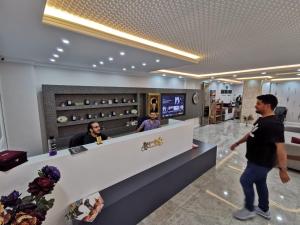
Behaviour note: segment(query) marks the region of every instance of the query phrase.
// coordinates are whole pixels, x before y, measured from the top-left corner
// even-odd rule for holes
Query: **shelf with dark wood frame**
[[[125,107],[132,106],[136,106],[139,104],[136,102],[134,103],[121,103],[105,104],[91,105],[87,105],[69,106],[63,106],[56,107],[56,110],[59,111],[76,110],[90,109],[105,108]]]
[[[131,115],[116,116],[100,118],[88,119],[72,121],[67,122],[63,123],[57,123],[57,126],[60,127],[71,126],[83,124],[86,124],[92,121],[104,122],[105,121],[117,120],[131,118],[136,118],[140,116],[137,114],[129,114]]]

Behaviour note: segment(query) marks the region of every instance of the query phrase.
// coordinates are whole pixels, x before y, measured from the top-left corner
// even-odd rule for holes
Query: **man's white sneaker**
[[[265,212],[262,210],[257,206],[255,206],[255,210],[256,214],[257,214],[263,217],[268,220],[272,219],[271,218],[270,211]]]
[[[233,217],[239,220],[248,220],[253,218],[257,215],[256,214],[254,211],[252,212],[245,208],[242,209],[237,211],[233,213]]]

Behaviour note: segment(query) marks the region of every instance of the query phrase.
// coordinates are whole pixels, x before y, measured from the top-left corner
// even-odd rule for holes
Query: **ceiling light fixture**
[[[51,62],[55,62],[56,60],[52,58],[50,58],[49,61]]]
[[[300,76],[300,72],[299,74],[296,75]]]
[[[238,74],[254,72],[258,72],[268,70],[268,71],[271,70],[286,69],[298,67],[300,66],[300,64],[294,64],[292,65],[287,65],[270,67],[258,68],[254,69],[250,69],[235,71],[221,72],[215,73],[197,74],[181,72],[180,71],[168,70],[163,69],[161,70],[151,72],[154,73],[167,73],[181,75],[194,77],[199,78],[207,78],[213,76],[220,76]]]
[[[131,69],[135,69],[135,66],[133,65],[132,64]]]
[[[59,58],[59,55],[57,54],[53,54],[53,57],[58,58]]]
[[[92,67],[95,68],[98,66],[95,64],[93,64]]]
[[[107,59],[111,62],[115,59],[112,57],[110,57]]]
[[[300,69],[296,70],[299,71],[300,71]]]
[[[181,79],[184,77],[180,76],[177,78]]]
[[[142,64],[142,66],[146,66],[147,65],[144,61]]]
[[[300,80],[300,78],[282,78],[278,79],[271,79],[271,81],[287,81]]]
[[[121,70],[125,71],[128,69],[124,68]]]
[[[155,60],[157,64],[158,63],[160,62],[160,59],[157,59]]]
[[[231,83],[242,84],[242,82],[240,81],[233,80],[231,79],[219,78],[215,80]]]
[[[268,73],[267,72],[263,72],[260,74],[264,75]]]
[[[162,74],[163,77],[166,77],[166,74]]]
[[[64,52],[64,50],[62,48],[58,47],[55,49],[59,52]]]
[[[238,76],[235,74],[232,76],[235,78]]]
[[[124,50],[123,52],[122,50],[120,53],[121,56],[124,56],[125,54]]]
[[[99,61],[100,66],[101,65],[104,65],[104,62],[103,61]]]
[[[62,39],[62,42],[67,45],[71,43],[70,42],[68,39]]]
[[[202,56],[191,53],[163,44],[139,37],[113,28],[100,23],[98,23],[70,13],[64,10],[61,10],[52,6],[46,4],[43,17],[43,22],[48,24],[53,25],[67,29],[86,34],[102,39],[128,45],[134,47],[141,48],[150,51],[163,54],[174,57],[183,59],[188,61],[197,62],[202,58]],[[84,29],[81,28],[84,27]]]
[[[249,77],[237,78],[237,80],[251,80],[254,79],[252,80],[257,79],[270,79],[273,77],[269,76],[255,76],[253,77]]]

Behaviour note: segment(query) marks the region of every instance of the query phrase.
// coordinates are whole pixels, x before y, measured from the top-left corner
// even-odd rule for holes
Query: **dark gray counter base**
[[[93,223],[87,223],[74,221],[74,225],[90,224],[99,225],[135,225],[185,187],[199,177],[209,169],[216,165],[216,151],[218,147],[194,140],[194,143],[199,145],[199,148],[190,150],[179,155],[151,168],[138,174],[101,191],[101,194],[105,201],[105,207]]]

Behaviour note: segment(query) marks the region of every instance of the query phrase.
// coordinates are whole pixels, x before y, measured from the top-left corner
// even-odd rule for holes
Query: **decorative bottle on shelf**
[[[56,139],[55,140],[54,136],[50,136],[48,140],[48,146],[49,156],[53,156],[57,154]]]

